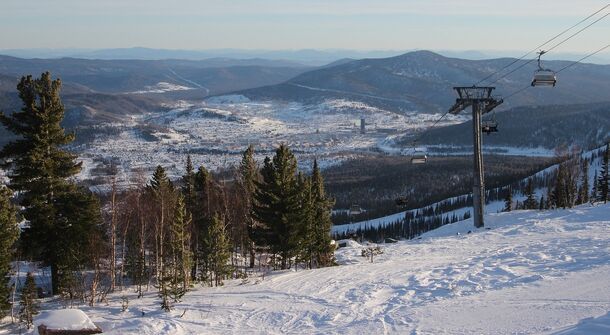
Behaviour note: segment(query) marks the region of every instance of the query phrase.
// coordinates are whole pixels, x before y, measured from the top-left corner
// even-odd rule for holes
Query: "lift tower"
[[[492,98],[491,93],[496,87],[478,87],[474,85],[470,87],[453,87],[458,95],[455,104],[449,109],[449,113],[457,115],[471,105],[472,109],[473,137],[474,158],[473,207],[473,217],[475,227],[480,228],[484,226],[484,218],[483,220],[485,201],[485,191],[483,161],[481,149],[481,116],[491,111],[504,101],[501,99]]]

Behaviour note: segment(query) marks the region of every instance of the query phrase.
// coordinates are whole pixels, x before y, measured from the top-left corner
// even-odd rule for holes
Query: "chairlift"
[[[483,132],[489,135],[489,134],[494,132],[498,132],[498,125],[496,121],[490,120],[486,120],[482,121],[481,129],[482,131]]]
[[[404,196],[403,196],[396,198],[395,201],[397,207],[405,207],[408,203],[408,198]]]
[[[532,87],[541,86],[550,86],[555,87],[557,81],[555,72],[549,69],[544,69],[541,64],[541,56],[547,52],[541,50],[538,54],[538,69],[534,72],[534,76],[531,85]]]
[[[427,163],[427,155],[423,154],[416,154],[412,156],[411,161],[412,164],[423,164]]]
[[[481,121],[481,131],[489,135],[489,134],[494,132],[498,132],[498,123],[496,120],[495,115],[495,111],[493,111],[492,114],[491,119]]]

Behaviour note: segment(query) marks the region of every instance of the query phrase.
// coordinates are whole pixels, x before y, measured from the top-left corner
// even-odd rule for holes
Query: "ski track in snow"
[[[263,279],[251,277],[246,284],[239,280],[228,281],[224,287],[204,288],[199,286],[187,294],[171,313],[160,312],[158,298],[152,291],[141,299],[136,299],[133,290],[129,291],[130,304],[128,312],[120,313],[120,293],[111,296],[109,306],[81,307],[107,334],[458,334],[527,334],[532,333],[582,334],[583,329],[608,329],[610,320],[610,234],[610,204],[555,211],[520,211],[488,215],[486,219],[487,229],[473,229],[471,220],[450,224],[422,235],[421,239],[382,245],[384,252],[371,263],[360,257],[361,246],[354,242],[336,252],[341,266],[313,270],[275,271]]]

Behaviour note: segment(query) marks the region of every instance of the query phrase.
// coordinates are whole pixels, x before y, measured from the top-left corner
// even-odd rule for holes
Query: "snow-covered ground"
[[[422,235],[421,239],[381,245],[383,252],[372,264],[360,256],[362,246],[353,241],[335,253],[341,265],[324,269],[275,272],[263,278],[252,277],[246,282],[237,279],[217,288],[198,287],[187,294],[171,313],[160,312],[158,297],[153,292],[138,300],[129,290],[130,305],[126,312],[120,312],[121,293],[112,295],[108,305],[81,308],[108,334],[416,334],[607,334],[610,322],[610,204],[594,206],[585,205],[571,210],[543,211],[521,211],[486,215],[486,229],[475,230],[471,219],[448,225]]]
[[[157,112],[131,116],[127,126],[115,127],[112,136],[98,136],[93,142],[74,149],[85,159],[85,165],[104,158],[114,157],[123,166],[131,168],[140,167],[152,169],[159,163],[169,169],[172,176],[179,176],[182,172],[184,159],[187,153],[191,154],[195,163],[204,165],[211,170],[236,164],[249,144],[256,145],[260,160],[282,143],[289,145],[299,157],[300,162],[309,165],[315,156],[323,167],[375,150],[385,150],[387,140],[399,134],[414,132],[430,126],[441,115],[420,113],[414,111],[399,114],[370,106],[363,103],[345,100],[328,100],[319,104],[310,105],[293,102],[253,102],[242,96],[231,95],[211,98],[198,104],[181,101],[169,107],[168,112]],[[451,116],[439,125],[448,125],[466,121],[463,116]],[[360,118],[365,118],[366,128],[365,134],[360,132]],[[92,168],[86,168],[81,178],[91,178]]]

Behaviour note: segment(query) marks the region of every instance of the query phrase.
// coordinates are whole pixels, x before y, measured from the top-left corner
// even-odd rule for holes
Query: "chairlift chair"
[[[414,164],[423,164],[427,163],[427,155],[423,154],[415,154],[411,159],[411,163]]]
[[[498,124],[496,121],[492,120],[483,120],[481,125],[481,129],[483,133],[489,134],[494,132],[498,132]]]
[[[557,81],[555,72],[549,69],[544,69],[541,64],[541,56],[547,52],[541,50],[538,54],[538,69],[534,72],[534,76],[531,85],[532,87],[541,86],[550,86],[555,87]]]
[[[403,196],[396,198],[395,200],[396,206],[401,208],[404,207],[408,204],[408,200],[407,197]]]

